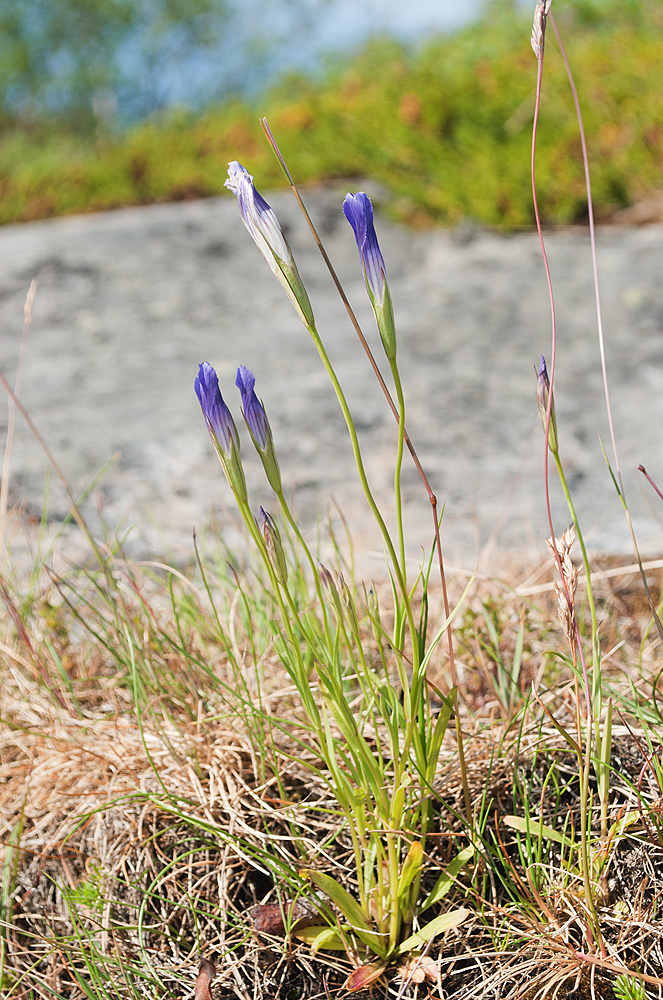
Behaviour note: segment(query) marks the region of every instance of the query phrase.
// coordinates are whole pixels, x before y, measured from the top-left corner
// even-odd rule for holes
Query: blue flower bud
[[[236,385],[240,389],[242,404],[242,412],[253,442],[261,458],[269,483],[278,495],[282,492],[281,476],[272,436],[270,425],[263,405],[258,399],[254,390],[255,378],[251,371],[244,365],[237,368]]]
[[[392,305],[386,277],[386,269],[375,231],[373,217],[373,208],[369,197],[363,191],[356,194],[347,193],[342,210],[353,229],[360,256],[369,298],[373,307],[386,355],[389,360],[394,360],[396,356],[396,336]]]
[[[231,456],[233,442],[239,447],[239,441],[235,425],[231,414],[221,395],[215,370],[209,363],[205,362],[199,365],[199,373],[194,382],[194,386],[200,405],[211,435],[215,439],[227,458]]]
[[[270,429],[264,408],[254,392],[255,378],[251,371],[245,366],[239,366],[237,370],[235,385],[240,389],[244,417],[252,437],[258,449],[266,450],[270,435]]]
[[[209,363],[205,362],[199,365],[199,372],[194,382],[194,387],[214,446],[230,485],[240,500],[247,500],[246,486],[240,456],[240,446],[239,437],[231,414],[220,393],[217,374]]]

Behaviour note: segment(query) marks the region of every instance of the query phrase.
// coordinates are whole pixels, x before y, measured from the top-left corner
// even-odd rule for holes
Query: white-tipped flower
[[[314,326],[314,318],[310,302],[296,265],[293,255],[274,212],[254,186],[252,175],[237,161],[231,161],[228,165],[228,177],[224,185],[236,195],[241,216],[245,226],[274,274],[282,285],[304,324],[308,327]]]
[[[546,23],[547,17],[550,10],[552,0],[537,0],[535,9],[531,40],[532,48],[537,59],[539,59],[542,53],[544,44]]]

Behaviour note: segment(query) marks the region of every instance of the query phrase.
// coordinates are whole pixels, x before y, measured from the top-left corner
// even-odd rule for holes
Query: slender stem
[[[366,498],[380,530],[403,598],[411,639],[413,668],[417,669],[419,665],[419,649],[416,640],[416,629],[410,600],[405,580],[402,573],[392,539],[370,488],[364,466],[358,439],[352,416],[340,383],[332,366],[321,339],[315,327],[311,325],[308,329],[313,340],[335,391],[348,428],[359,478]]]
[[[638,470],[642,473],[659,497],[663,500],[663,493],[649,474],[643,464],[638,465]]]
[[[277,496],[282,513],[293,531],[305,554],[312,572],[316,593],[323,618],[325,633],[328,634],[328,619],[326,605],[323,596],[319,573],[313,557],[302,535],[298,525],[292,514],[282,491]]]
[[[257,526],[247,501],[241,499],[235,494],[236,501],[243,519],[260,553],[270,579],[271,592],[275,594],[280,607],[282,624],[297,663],[297,675],[292,677],[295,682],[304,703],[309,719],[316,729],[321,749],[324,749],[324,736],[319,713],[313,698],[301,653],[300,644],[293,631],[291,618],[302,625],[287,587],[282,588],[279,584],[270,561],[263,537]],[[286,595],[284,600],[284,590]]]
[[[586,138],[578,93],[563,41],[552,12],[550,16],[565,67],[574,102],[579,129],[586,189],[596,313],[605,402],[616,475],[615,481],[627,522],[637,560],[639,564],[641,578],[656,627],[663,643],[663,629],[642,564],[634,528],[625,493],[618,452],[610,399],[606,360],[596,247],[594,212]]]
[[[387,860],[389,875],[390,914],[389,927],[389,950],[395,949],[398,941],[401,919],[401,909],[398,901],[399,859],[399,852],[397,848],[397,836],[393,828],[386,832],[387,852]]]
[[[575,527],[576,533],[581,550],[584,565],[587,578],[586,582],[588,599],[592,621],[592,636],[597,632],[597,616],[590,575],[590,564],[579,520],[573,502],[564,471],[559,452],[553,454],[558,476],[571,518]]]
[[[351,839],[355,861],[359,900],[365,918],[370,920],[370,909],[364,880],[362,847],[363,835],[356,828],[358,820],[358,811],[354,802],[352,806],[345,801],[342,805]]]
[[[394,486],[400,559],[403,576],[407,585],[407,576],[402,505],[402,495],[401,480],[405,426],[405,403],[402,384],[395,359],[390,363],[398,400],[398,410],[399,411],[397,449],[394,476]]]
[[[601,302],[598,273],[593,203],[586,138],[578,93],[565,48],[553,14],[549,13],[549,17],[552,23],[565,67],[575,107],[579,129],[585,178],[594,288],[599,343],[606,408],[616,473],[620,490],[624,492],[611,408],[605,350]]]
[[[45,441],[10,385],[2,372],[0,370],[0,382],[7,392],[14,404],[25,420],[31,432],[43,450],[50,464],[63,485],[69,501],[70,513],[85,536],[91,549],[105,573],[110,577],[106,562],[85,521],[75,500],[68,481],[59,465],[52,454]]]
[[[551,354],[549,398],[546,416],[544,462],[545,503],[551,539],[555,538],[550,499],[549,470],[549,441],[550,425],[552,417],[553,391],[556,357],[556,312],[549,265],[542,230],[536,187],[536,145],[543,73],[545,37],[545,18],[543,22],[539,56],[537,62],[537,76],[531,151],[531,178],[533,206],[548,290],[551,319]],[[567,596],[570,603],[570,596],[564,580],[560,555],[554,546],[553,553],[563,585],[567,591]]]
[[[556,359],[556,316],[552,284],[539,211],[536,187],[536,143],[543,71],[545,44],[546,18],[544,15],[541,22],[541,37],[537,63],[537,78],[531,152],[531,175],[533,206],[549,294],[552,332],[550,382],[544,441],[545,445],[544,471],[546,507],[550,533],[553,544],[552,549],[569,608],[574,606],[562,568],[561,557],[554,542],[555,537],[550,500],[549,469],[549,436],[554,395],[553,391]],[[582,751],[578,756],[581,784],[581,843],[583,878],[586,901],[592,920],[597,938],[601,942],[600,927],[593,898],[588,865],[588,827],[587,816],[588,774],[591,761],[592,731],[591,722],[592,705],[587,671],[577,624],[574,614],[575,643],[581,658],[588,716],[587,725],[587,761],[583,766]],[[596,636],[596,617],[589,574],[589,562],[576,515],[563,471],[558,451],[555,451],[554,457],[563,491],[578,535],[587,574],[588,593],[592,617],[592,631],[593,653]],[[593,666],[600,671],[600,656],[599,663]]]

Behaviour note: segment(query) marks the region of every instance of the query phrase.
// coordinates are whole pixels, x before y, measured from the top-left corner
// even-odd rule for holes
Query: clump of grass
[[[335,991],[351,970],[343,954],[322,949],[312,957],[287,918],[288,901],[302,897],[297,867],[317,857],[355,893],[348,829],[325,782],[313,779],[320,758],[302,746],[307,734],[299,701],[274,652],[270,589],[258,562],[238,564],[233,553],[218,554],[193,573],[153,572],[112,560],[117,590],[109,593],[100,574],[75,571],[43,590],[28,620],[32,648],[40,650],[41,676],[27,667],[25,647],[15,633],[3,673],[2,775],[4,787],[3,994],[17,998],[27,988],[36,996],[172,996],[193,984],[200,954],[214,959],[220,996],[318,994],[323,979]],[[447,996],[519,995],[534,975],[575,979],[585,919],[574,834],[581,793],[575,759],[523,684],[523,707],[509,719],[490,682],[477,689],[478,672],[488,670],[485,648],[474,658],[460,649],[467,768],[481,855],[465,849],[465,863],[449,881],[446,898],[472,910],[459,933],[446,933],[428,951]],[[654,725],[636,717],[613,730],[610,818],[618,824],[601,877],[603,934],[638,971],[660,976],[656,947],[659,862],[643,821],[656,838],[657,756]],[[573,726],[575,696],[572,677],[562,659],[565,637],[549,631],[556,604],[552,586],[533,602],[499,579],[478,585],[462,627],[473,633],[475,616],[489,606],[503,661],[524,613],[528,619],[527,668],[548,676],[536,689],[556,721]],[[431,893],[467,839],[455,746],[448,740],[438,762],[423,889]],[[636,633],[613,656],[605,678],[615,697],[633,698],[623,670],[639,656],[640,638]],[[260,907],[273,902],[286,916],[255,933]],[[657,672],[654,660],[638,681],[644,704]],[[366,643],[375,642],[365,611],[360,615]],[[305,570],[291,562],[288,569],[308,588]],[[655,652],[656,639],[649,636],[642,647],[646,660]],[[121,602],[124,633],[117,627],[113,605]],[[453,596],[462,592],[462,581],[450,581]],[[615,608],[606,589],[604,609]],[[432,675],[443,684],[444,666]]]
[[[396,424],[393,538],[372,495],[354,422],[284,234],[244,168],[232,162],[227,184],[237,195],[244,222],[318,350],[346,420],[361,484],[385,543],[385,579],[376,585],[358,581],[337,545],[335,565],[321,566],[288,507],[267,414],[247,367],[237,369],[241,409],[280,515],[254,511],[246,487],[237,431],[211,364],[202,363],[195,386],[208,430],[246,527],[246,552],[198,552],[189,572],[127,564],[119,544],[102,547],[89,535],[95,566],[42,577],[40,556],[26,589],[8,566],[0,587],[6,613],[0,774],[6,787],[0,892],[0,982],[7,997],[169,997],[189,983],[199,1000],[207,1000],[213,957],[223,995],[278,997],[396,987],[400,997],[421,987],[441,997],[535,998],[575,992],[638,1000],[663,986],[660,898],[663,887],[661,705],[658,697],[661,584],[639,560],[647,617],[631,612],[632,590],[616,597],[590,560],[563,472],[563,423],[554,409],[555,326],[552,287],[552,366],[540,363],[536,391],[542,422],[549,511],[548,457],[552,457],[573,525],[557,536],[551,519],[545,586],[450,578],[444,564],[437,501],[409,437],[390,295],[368,198],[348,195],[343,209],[353,229],[392,384],[380,380]],[[432,503],[431,547],[414,579],[406,561],[400,472],[408,450]],[[550,2],[538,0],[533,37],[538,69],[531,164],[535,211],[545,258],[538,194],[537,126]],[[296,196],[302,200],[268,126],[264,127]],[[613,482],[628,515],[615,448]],[[572,556],[576,537],[582,553],[582,575]],[[72,496],[72,514],[86,528]]]

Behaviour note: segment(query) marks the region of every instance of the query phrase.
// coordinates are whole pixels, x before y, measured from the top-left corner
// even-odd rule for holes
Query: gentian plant
[[[455,694],[434,693],[426,677],[431,658],[451,623],[447,618],[430,637],[425,613],[415,614],[417,604],[426,609],[427,570],[421,570],[414,585],[408,585],[400,481],[405,439],[405,401],[396,363],[396,332],[385,267],[376,236],[371,202],[366,194],[347,195],[343,209],[354,230],[369,295],[394,382],[398,404],[398,428],[395,463],[396,542],[392,538],[370,488],[352,414],[319,333],[297,266],[274,212],[253,185],[252,177],[238,162],[230,163],[227,186],[236,194],[242,220],[309,331],[333,385],[348,429],[361,485],[384,540],[395,597],[393,631],[387,635],[376,601],[368,602],[362,616],[353,587],[319,564],[307,545],[286,500],[267,412],[255,392],[255,377],[247,367],[239,366],[236,379],[245,422],[281,511],[283,526],[262,506],[257,525],[245,494],[237,490],[239,448],[232,420],[223,404],[223,435],[217,451],[250,534],[259,550],[281,609],[281,634],[275,638],[280,659],[300,698],[311,742],[324,765],[319,771],[345,819],[353,850],[356,897],[338,878],[320,870],[320,859],[306,858],[299,872],[300,879],[326,895],[340,916],[295,932],[314,948],[342,948],[354,957],[356,968],[346,986],[358,989],[380,976],[391,961],[424,947],[432,938],[461,922],[469,911],[463,907],[436,913],[457,872],[475,856],[475,846],[463,849],[442,874],[432,891],[422,892],[421,881],[432,820],[432,792],[439,753],[451,717]],[[293,543],[308,564],[319,613],[290,590],[286,553]],[[202,366],[196,387],[208,427],[214,427],[208,395],[220,410],[217,380],[210,366]],[[374,635],[379,636],[380,659],[375,663]]]

